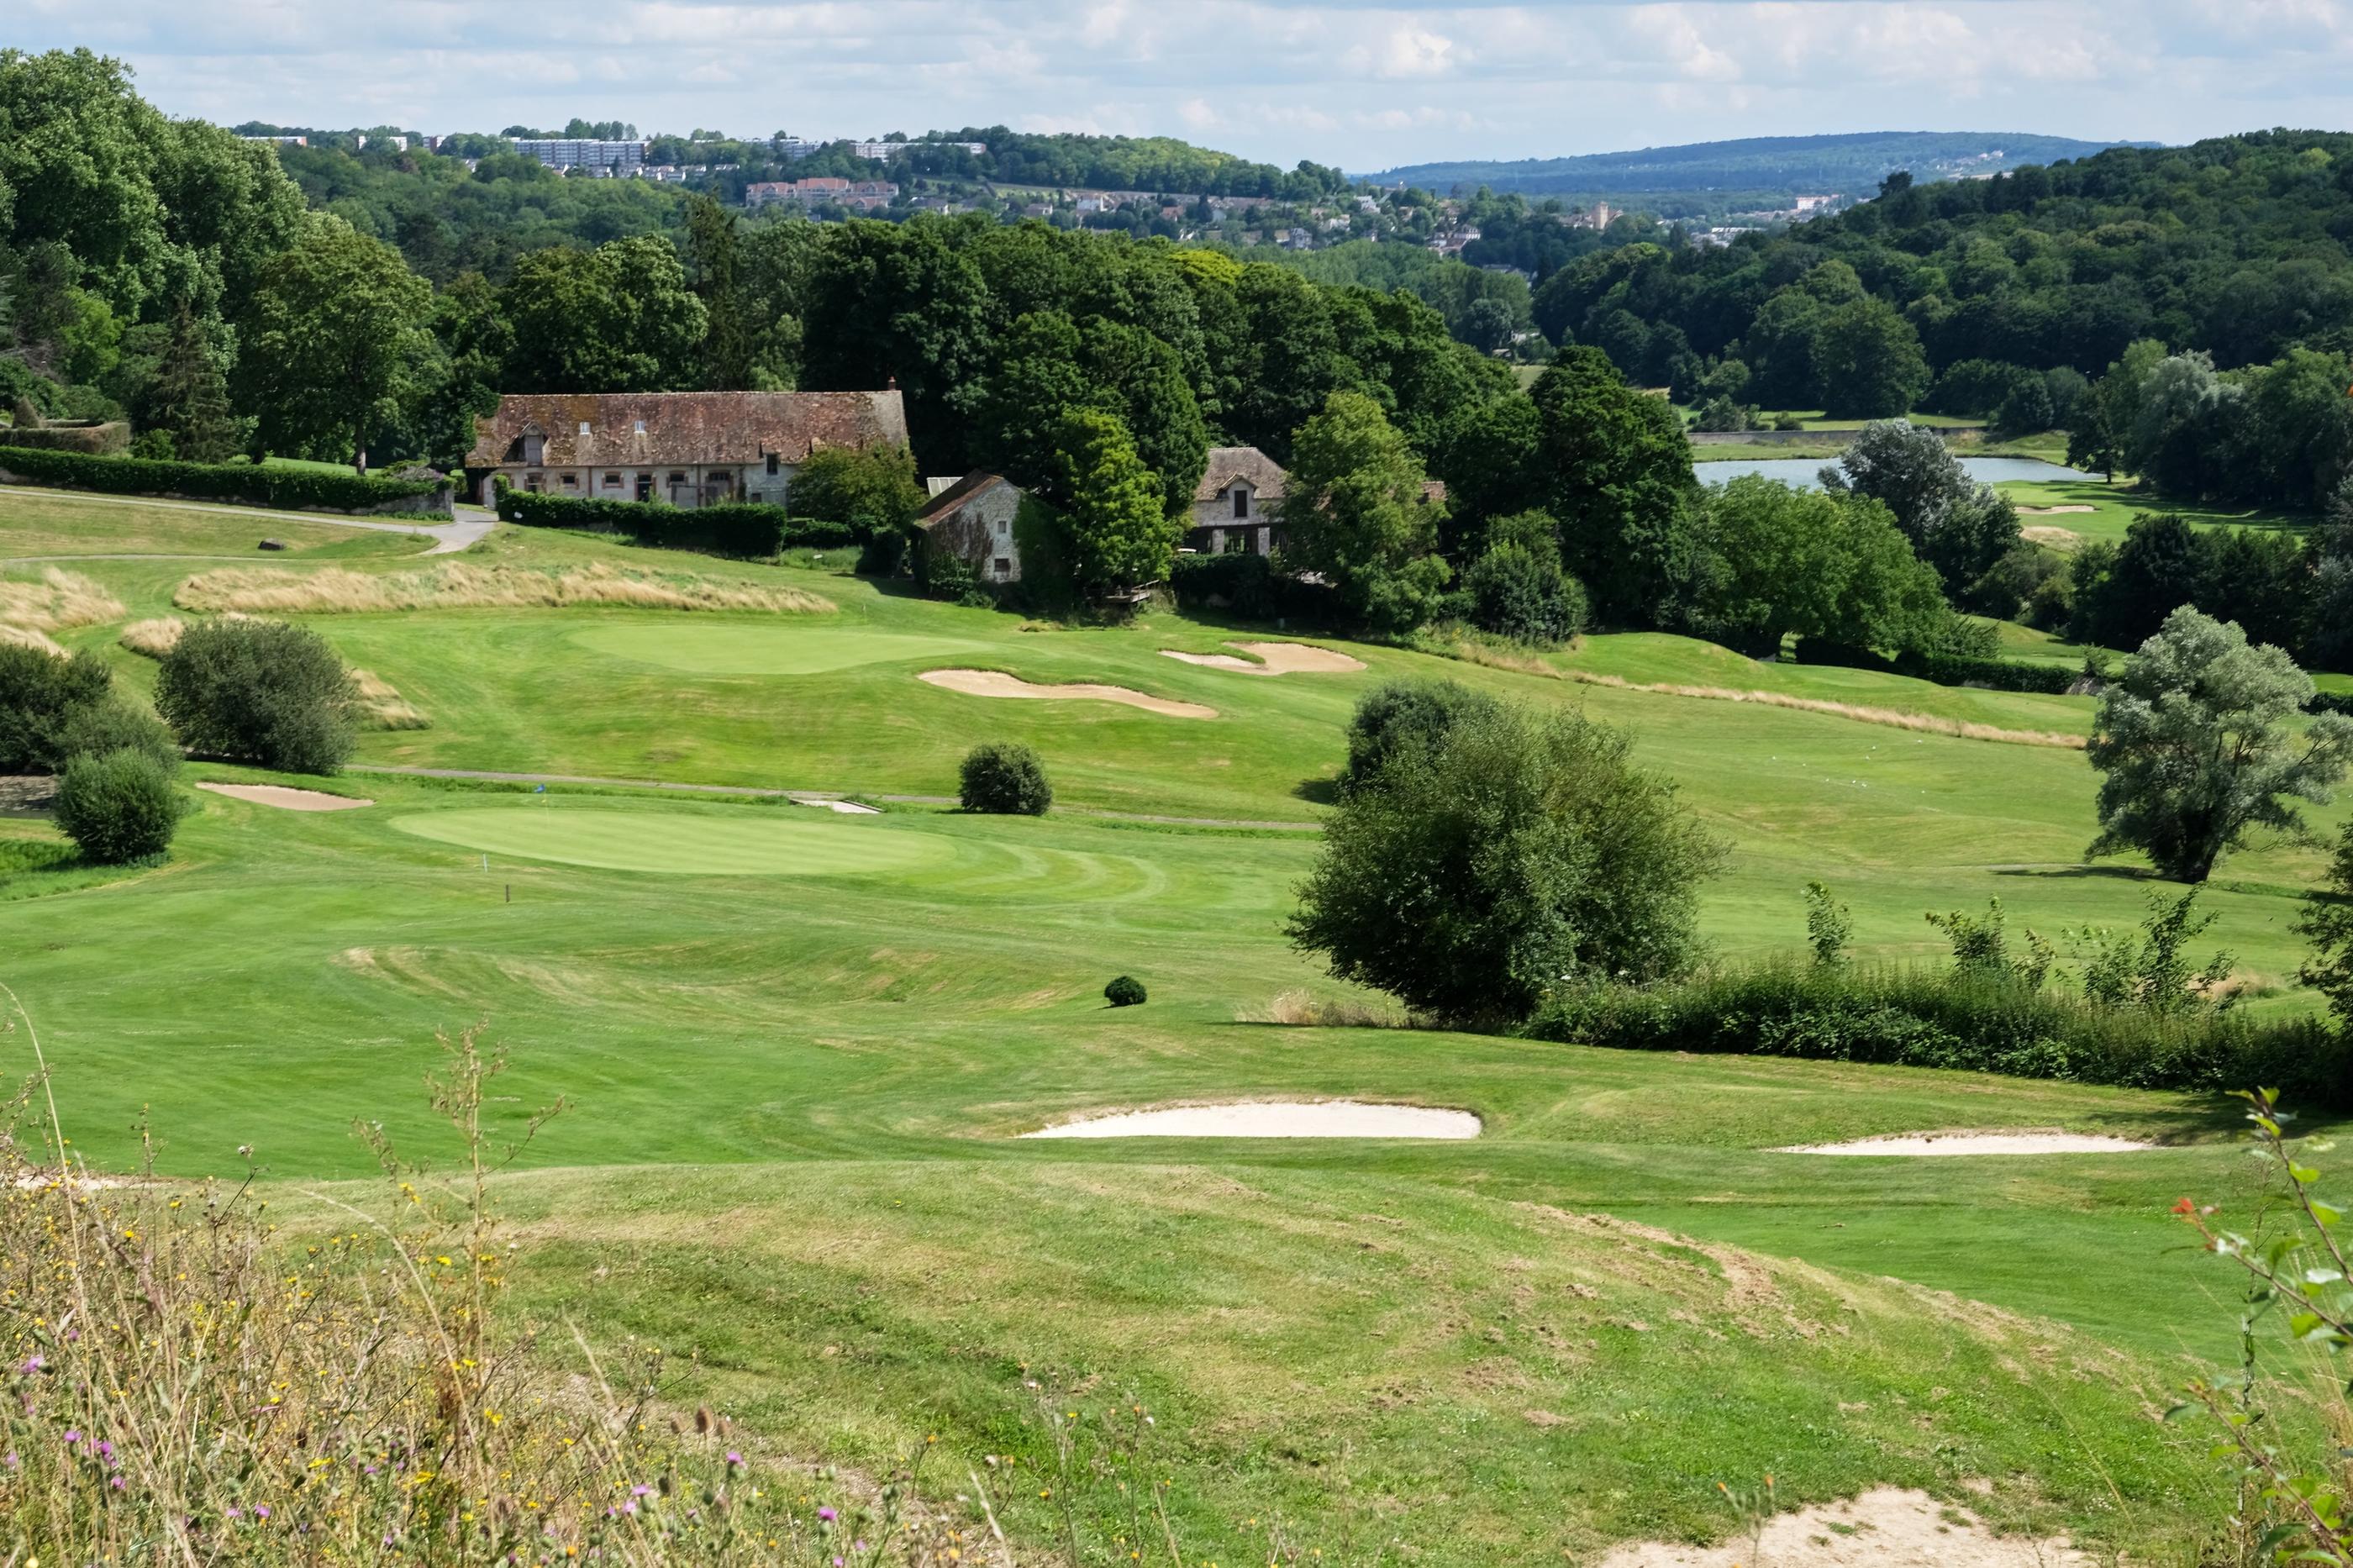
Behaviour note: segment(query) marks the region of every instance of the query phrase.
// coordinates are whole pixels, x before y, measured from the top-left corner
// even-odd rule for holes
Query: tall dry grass
[[[61,659],[69,657],[67,650],[43,632],[28,627],[0,622],[0,643],[25,646]]]
[[[406,700],[396,688],[371,671],[353,668],[350,672],[356,694],[355,709],[372,727],[388,731],[423,730],[431,727],[427,717]]]
[[[1700,685],[1632,682],[1612,675],[1576,670],[1562,672],[1563,678],[1578,683],[1628,690],[1703,700],[1738,702],[1819,713],[1903,730],[1973,740],[2079,750],[2087,746],[2086,737],[2052,731],[2013,730],[1949,718],[1756,689],[1742,689]]]
[[[120,618],[127,613],[124,605],[98,584],[79,574],[51,566],[34,582],[0,580],[0,626],[44,634]]]
[[[430,1093],[469,1151],[451,1182],[429,1183],[366,1128],[385,1180],[378,1198],[312,1192],[287,1231],[252,1184],[134,1177],[111,1184],[72,1168],[43,1065],[10,1106],[0,1141],[0,1255],[9,1265],[0,1313],[0,1563],[210,1564],[705,1564],[860,1563],[988,1561],[987,1517],[962,1523],[920,1507],[913,1468],[873,1486],[773,1458],[722,1415],[666,1413],[659,1353],[608,1363],[575,1333],[557,1334],[576,1370],[559,1373],[542,1333],[505,1304],[519,1246],[501,1234],[488,1179],[511,1151],[492,1152],[481,1124],[487,1088],[503,1065],[468,1032],[452,1040]],[[0,984],[27,1040],[39,1061],[38,1037],[13,994]],[[560,1104],[531,1119],[527,1138]]]
[[[693,574],[653,574],[599,563],[552,571],[449,563],[427,570],[371,574],[336,567],[304,573],[280,568],[228,568],[198,574],[179,584],[174,602],[184,609],[216,612],[337,614],[480,607],[522,608],[604,605],[687,611],[733,610],[807,613],[832,611],[834,603],[804,590],[722,580]]]

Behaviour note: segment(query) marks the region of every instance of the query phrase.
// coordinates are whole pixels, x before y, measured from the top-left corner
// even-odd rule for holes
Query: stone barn
[[[1009,584],[1020,580],[1021,563],[1013,525],[1025,493],[1001,476],[976,470],[937,492],[918,517],[919,550],[926,560],[944,553],[964,561],[981,584]]]

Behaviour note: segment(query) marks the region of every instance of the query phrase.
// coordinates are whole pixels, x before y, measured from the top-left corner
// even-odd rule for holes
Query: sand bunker
[[[2021,528],[2021,537],[2030,542],[2063,548],[2068,548],[2082,542],[2082,535],[2069,529],[2053,525],[2034,525]]]
[[[1745,1534],[1716,1547],[1700,1547],[1655,1542],[1623,1544],[1601,1559],[1601,1568],[1736,1568],[1744,1563],[1764,1563],[1775,1568],[2075,1568],[2093,1560],[2058,1541],[1990,1534],[1977,1516],[1915,1489],[1882,1487],[1848,1500],[1778,1514],[1766,1523],[1753,1552]]]
[[[1199,719],[1216,718],[1217,710],[1203,705],[1153,697],[1124,688],[1095,683],[1036,685],[1005,672],[970,669],[942,669],[922,672],[919,678],[927,683],[970,695],[997,698],[1102,700],[1126,705],[1166,716]]]
[[[2096,507],[2089,504],[2060,504],[2045,506],[2025,506],[2015,509],[2022,515],[2088,514],[2096,512]]]
[[[1783,1148],[1773,1152],[1828,1155],[1935,1157],[1966,1155],[2004,1155],[2134,1152],[2156,1148],[2151,1142],[2106,1135],[2077,1134],[2052,1129],[1996,1131],[1946,1131],[1890,1135],[1839,1143]]]
[[[1102,1115],[1021,1134],[1029,1139],[1082,1139],[1130,1137],[1331,1138],[1470,1139],[1478,1136],[1482,1127],[1477,1115],[1456,1110],[1340,1100],[1307,1102],[1252,1102],[1180,1107]]]
[[[857,816],[881,815],[878,808],[846,800],[837,799],[797,800],[799,805],[825,809],[839,815]]]
[[[1282,642],[1231,642],[1227,645],[1253,657],[1247,658],[1220,654],[1200,654],[1164,649],[1163,656],[1191,664],[1259,676],[1276,676],[1293,673],[1343,673],[1365,670],[1365,663],[1341,652],[1314,646]]]
[[[201,790],[248,802],[295,811],[312,812],[340,811],[370,806],[375,803],[371,799],[342,796],[330,794],[284,786],[263,784],[242,784],[200,782],[195,786]]]

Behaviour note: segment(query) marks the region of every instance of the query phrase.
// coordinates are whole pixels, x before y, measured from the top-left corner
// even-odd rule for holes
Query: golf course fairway
[[[417,813],[397,817],[391,825],[404,833],[483,852],[603,869],[690,875],[849,876],[915,869],[944,864],[954,858],[953,845],[931,836],[836,818],[749,818],[704,816],[691,812],[636,812],[516,805]]]
[[[992,644],[971,638],[877,631],[862,626],[789,626],[739,623],[686,626],[628,623],[584,627],[571,634],[572,642],[593,652],[691,674],[785,676],[818,674],[867,665],[922,659],[964,658],[992,650]]]

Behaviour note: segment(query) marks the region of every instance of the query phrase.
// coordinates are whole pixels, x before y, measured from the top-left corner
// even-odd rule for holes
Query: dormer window
[[[646,434],[646,428],[645,422],[641,419],[634,421],[634,429],[633,433],[640,437]]]
[[[780,460],[778,456],[775,454],[768,454],[765,458],[765,471],[767,476],[774,477],[779,475],[780,466]]]
[[[578,435],[583,437],[590,437],[592,433],[590,423],[583,421],[578,426]]]
[[[1246,486],[1236,486],[1231,492],[1233,517],[1237,519],[1247,519],[1250,515],[1250,492]]]
[[[522,438],[523,461],[529,466],[541,465],[543,459],[544,436],[534,433],[526,433]]]

